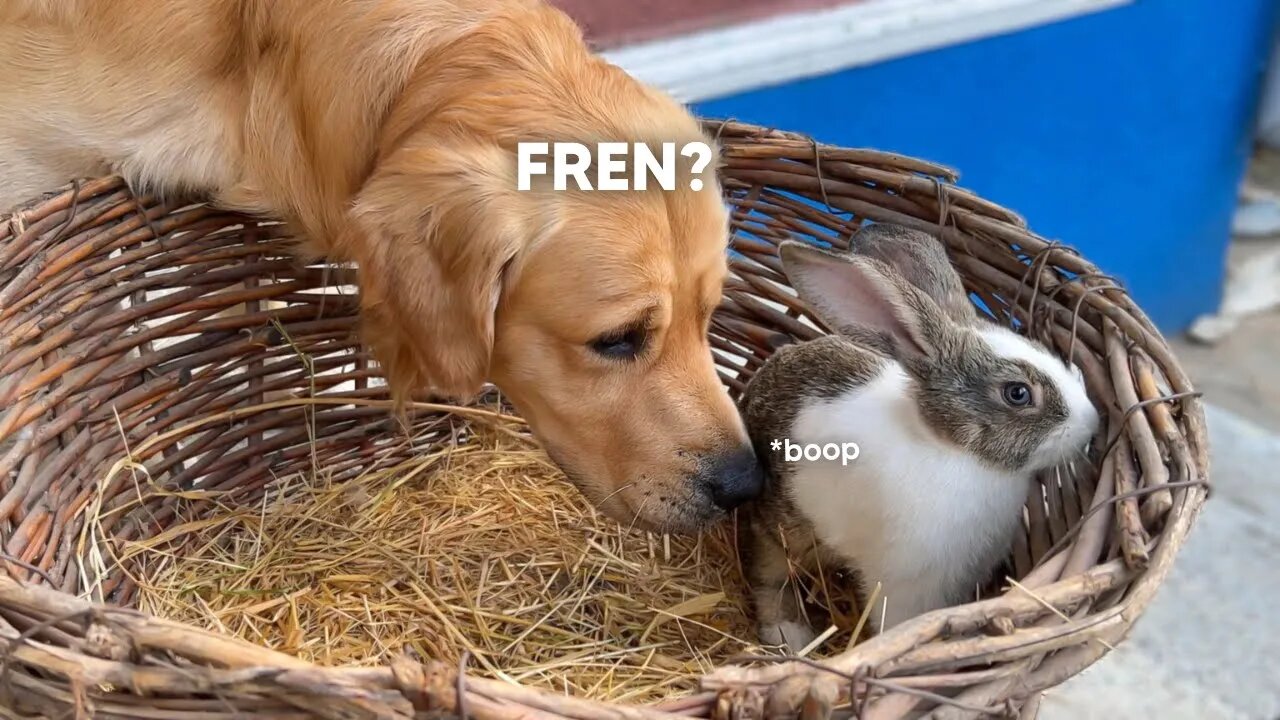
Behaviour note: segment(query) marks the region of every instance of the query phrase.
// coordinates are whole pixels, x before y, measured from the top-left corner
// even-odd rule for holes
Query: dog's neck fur
[[[413,136],[430,136],[441,142],[487,136],[475,125],[504,120],[491,105],[471,118],[459,108],[487,87],[511,87],[511,79],[531,76],[537,69],[537,54],[522,56],[508,52],[503,64],[493,62],[494,54],[510,45],[491,38],[494,28],[510,33],[521,25],[520,15],[558,12],[533,1],[513,4],[472,3],[473,7],[431,1],[403,0],[376,18],[353,8],[345,13],[317,12],[315,18],[328,24],[335,41],[352,43],[353,67],[338,68],[325,66],[295,68],[287,84],[263,76],[252,84],[266,92],[246,100],[246,113],[279,113],[280,137],[244,137],[245,181],[221,198],[226,203],[250,209],[284,210],[330,252],[345,226],[345,214],[355,196],[378,164]],[[323,49],[304,53],[288,44],[302,41],[287,25],[298,21],[269,0],[248,0],[254,16],[244,18],[245,69],[265,66],[253,53],[271,53],[323,59]],[[327,107],[330,111],[318,116],[301,116],[287,112],[290,107]],[[272,160],[284,147],[295,153],[301,162],[283,163]],[[318,145],[315,138],[347,138],[346,145],[338,147]],[[310,168],[296,177],[282,174],[280,168]],[[360,42],[360,36],[379,36],[384,42]],[[564,32],[578,32],[576,27],[564,17]],[[316,178],[330,178],[330,184],[317,186]],[[469,75],[465,84],[457,82],[459,74]],[[362,82],[344,77],[358,73]],[[554,47],[544,41],[542,51]]]
[[[319,118],[281,118],[299,126],[297,151],[306,162],[286,164],[294,168],[311,166],[316,170],[307,178],[282,177],[269,157],[281,147],[280,139],[264,138],[265,146],[256,149],[247,138],[245,155],[249,164],[266,160],[250,175],[267,179],[244,186],[262,193],[275,190],[265,205],[289,208],[309,236],[321,239],[330,253],[339,248],[350,202],[380,163],[414,140],[457,150],[459,156],[476,155],[465,164],[478,165],[489,150],[508,152],[513,172],[516,144],[522,140],[629,141],[684,141],[701,138],[697,126],[661,127],[667,118],[684,116],[666,111],[673,102],[590,53],[577,26],[565,14],[539,1],[510,3],[477,3],[472,12],[460,12],[452,5],[448,16],[426,20],[388,17],[378,19],[368,32],[401,36],[393,56],[366,54],[363,60],[379,68],[362,76],[382,78],[379,85],[365,85],[365,96],[351,96],[351,82],[332,79],[329,67],[298,75],[297,86],[281,88],[283,92],[312,94],[308,107],[327,106],[333,111]],[[307,145],[309,137],[348,137],[350,145],[339,148]],[[616,112],[617,106],[636,107],[637,96],[655,110],[635,116]],[[346,182],[332,187],[316,187],[315,177],[340,178]],[[225,201],[252,207],[263,203],[232,196]],[[275,10],[259,9],[273,26]],[[271,39],[259,35],[258,47]],[[441,5],[406,1],[405,5]],[[288,106],[290,97],[274,100]]]

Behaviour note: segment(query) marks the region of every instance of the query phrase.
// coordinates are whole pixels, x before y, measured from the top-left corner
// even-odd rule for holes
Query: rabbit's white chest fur
[[[796,461],[790,485],[796,507],[812,522],[820,539],[861,573],[868,592],[881,582],[883,599],[887,599],[884,628],[933,609],[974,598],[975,587],[1008,550],[1029,490],[1029,477],[983,465],[976,457],[939,438],[922,420],[908,387],[911,381],[900,365],[890,362],[875,380],[835,398],[802,408],[793,427],[791,443],[858,443],[860,456],[843,467],[840,460]],[[871,616],[879,621],[880,603]]]

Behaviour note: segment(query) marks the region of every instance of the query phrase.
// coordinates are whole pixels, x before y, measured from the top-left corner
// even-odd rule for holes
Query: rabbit
[[[760,643],[799,651],[813,640],[794,590],[787,588],[790,566],[844,568],[858,575],[863,596],[879,582],[885,603],[870,613],[870,627],[877,633],[925,612],[966,601],[1008,554],[1036,473],[1083,453],[1100,421],[1079,373],[1041,345],[979,316],[940,243],[924,232],[879,223],[859,230],[848,254],[791,240],[778,248],[783,269],[800,297],[834,334],[782,347],[760,368],[744,389],[742,409],[753,446],[766,468],[765,493],[745,509],[739,548],[752,592]],[[789,458],[776,441],[793,445],[857,443],[856,458]]]

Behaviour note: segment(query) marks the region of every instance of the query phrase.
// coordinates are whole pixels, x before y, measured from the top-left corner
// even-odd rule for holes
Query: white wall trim
[[[683,102],[695,102],[821,75],[946,46],[1005,33],[1129,4],[1134,0],[867,0],[831,9],[790,14],[749,23],[614,49],[603,53],[605,57],[637,77],[668,92]]]

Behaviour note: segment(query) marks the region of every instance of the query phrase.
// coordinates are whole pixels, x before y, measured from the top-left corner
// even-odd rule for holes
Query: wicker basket
[[[920,616],[822,665],[795,660],[728,666],[702,679],[703,693],[660,707],[619,706],[545,693],[468,675],[442,663],[405,660],[383,668],[323,668],[269,650],[127,610],[135,589],[127,575],[103,562],[102,544],[156,535],[178,515],[176,497],[136,504],[131,473],[144,466],[152,483],[227,492],[243,502],[259,501],[272,476],[298,470],[318,458],[340,478],[375,462],[397,462],[386,438],[396,434],[378,375],[358,343],[350,268],[296,265],[286,255],[283,227],[200,205],[165,203],[131,194],[117,178],[83,181],[0,221],[0,543],[0,716],[136,718],[411,718],[438,714],[486,719],[669,720],[679,717],[905,717],[1035,716],[1040,693],[1087,667],[1123,638],[1158,588],[1208,493],[1205,426],[1200,401],[1160,335],[1120,286],[1074,252],[1031,234],[1017,216],[958,188],[947,169],[892,154],[821,146],[805,137],[729,122],[708,124],[725,147],[724,188],[734,211],[733,275],[713,327],[713,344],[722,376],[733,394],[779,343],[818,334],[785,286],[775,252],[778,241],[801,235],[842,247],[863,218],[910,225],[943,237],[967,285],[1002,322],[1013,322],[1075,359],[1106,419],[1089,474],[1073,484],[1044,477],[1044,501],[1030,503],[1028,527],[1011,560],[1020,582],[999,597]],[[316,392],[321,404],[278,399],[289,391]],[[426,410],[415,420],[426,428],[440,417]]]

